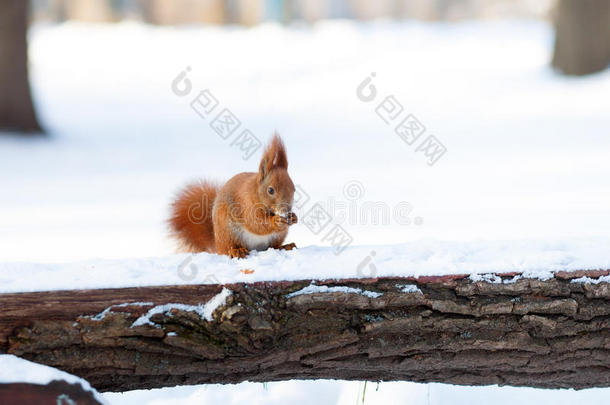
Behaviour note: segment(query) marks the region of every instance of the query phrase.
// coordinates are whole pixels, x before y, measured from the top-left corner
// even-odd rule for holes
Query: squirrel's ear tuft
[[[287,169],[288,165],[287,156],[284,144],[279,135],[275,133],[271,141],[267,146],[263,154],[259,167],[259,181],[262,181],[269,173],[273,168],[280,168]]]
[[[280,136],[276,132],[273,137],[271,142],[269,148],[272,153],[273,157],[273,167],[276,167],[286,169],[288,168],[288,163],[286,150],[283,142]]]

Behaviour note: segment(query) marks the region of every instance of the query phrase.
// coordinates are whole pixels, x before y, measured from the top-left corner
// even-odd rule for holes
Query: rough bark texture
[[[1,0],[0,5],[0,129],[13,130],[33,134],[40,134],[41,130],[33,106],[28,77],[27,54],[27,42],[28,8],[29,0]]]
[[[604,70],[610,63],[610,0],[559,0],[557,9],[555,13],[555,44],[552,65],[564,73],[570,75],[584,75]]]
[[[213,312],[213,321],[204,320],[197,312],[181,309],[164,310],[150,317],[151,324],[132,325],[140,316],[156,306],[169,303],[204,304],[222,290],[223,286],[209,285],[7,294],[0,295],[0,349],[83,377],[100,391],[118,391],[188,384],[328,378],[380,381],[398,380],[476,385],[494,384],[551,388],[610,387],[610,284],[571,282],[579,276],[600,277],[610,271],[567,272],[560,272],[548,280],[522,278],[515,273],[495,276],[495,282],[473,281],[467,276],[361,279],[314,281],[317,286],[330,286],[330,290],[292,295],[310,284],[312,280],[225,285],[233,294]]]

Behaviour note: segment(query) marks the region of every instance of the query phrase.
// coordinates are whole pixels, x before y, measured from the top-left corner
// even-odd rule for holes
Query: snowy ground
[[[32,79],[38,108],[51,136],[48,140],[25,140],[8,136],[0,136],[0,262],[58,263],[84,261],[168,256],[174,251],[164,226],[170,196],[186,181],[202,176],[224,180],[236,172],[256,169],[258,154],[244,161],[239,150],[217,135],[188,104],[201,90],[209,89],[222,108],[228,108],[262,141],[277,128],[287,143],[292,178],[310,197],[299,218],[318,200],[349,233],[360,256],[352,255],[354,269],[375,249],[374,263],[380,271],[397,256],[390,249],[372,245],[391,245],[408,242],[428,248],[429,257],[443,257],[446,246],[497,247],[492,258],[498,266],[550,263],[568,267],[581,262],[593,267],[608,267],[608,256],[604,256],[610,235],[610,136],[610,71],[584,78],[562,78],[548,68],[553,33],[546,24],[525,21],[450,24],[388,23],[356,24],[334,20],[311,28],[264,25],[252,29],[230,28],[154,28],[136,24],[36,26],[30,31]],[[224,402],[231,403],[355,403],[359,383],[321,381],[256,384],[180,388],[104,395],[114,403],[176,404]],[[383,383],[377,392],[369,383],[365,403],[395,403],[398,397],[411,404],[474,403],[604,402],[609,390],[551,391],[529,389]],[[37,265],[2,264],[0,278],[5,290],[23,290],[30,280],[54,274]],[[420,140],[409,146],[394,133],[395,124],[411,113],[427,128]],[[292,228],[289,239],[301,246],[329,246],[323,232],[314,235],[302,222]],[[432,133],[448,150],[432,167],[417,145]],[[377,105],[391,94],[405,109],[390,126],[375,112]],[[178,97],[171,89],[171,81],[188,66],[192,90],[188,96]],[[377,98],[371,102],[362,101],[355,90],[373,71]],[[252,259],[262,268],[271,256],[263,253]],[[502,250],[500,246],[521,246],[520,256]],[[381,214],[374,225],[371,206]],[[526,256],[538,249],[549,256]],[[302,252],[321,252],[318,247],[309,247]],[[64,278],[56,283],[73,284]]]
[[[305,247],[292,251],[269,250],[261,252],[254,251],[246,259],[231,259],[226,256],[203,253],[194,255],[182,254],[159,258],[96,260],[60,264],[0,263],[0,293],[96,288],[110,288],[189,284],[208,284],[280,280],[343,279],[358,277],[417,276],[470,273],[473,279],[482,275],[521,271],[524,277],[546,279],[552,277],[552,272],[561,271],[610,269],[610,258],[607,253],[610,238],[586,238],[581,239],[539,241],[535,240],[505,241],[445,242],[427,240],[384,246],[350,246],[338,254],[333,247]]]

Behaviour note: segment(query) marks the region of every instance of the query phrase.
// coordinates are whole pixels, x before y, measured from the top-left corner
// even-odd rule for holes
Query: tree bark
[[[24,0],[2,0],[0,4],[0,129],[39,134],[43,131],[38,122],[33,105],[28,78],[27,49],[28,1]]]
[[[559,0],[557,9],[555,13],[555,44],[552,65],[566,75],[584,75],[604,70],[610,63],[610,0]]]
[[[353,380],[437,382],[468,385],[492,384],[549,388],[610,387],[610,283],[583,283],[575,278],[587,276],[593,279],[608,275],[610,271],[558,272],[548,280],[525,278],[516,273],[491,276],[487,281],[473,281],[467,276],[360,279],[313,281],[318,287],[309,287],[312,281],[158,287],[0,294],[0,350],[40,363],[46,364],[85,378],[99,391],[120,391],[189,384],[257,382],[323,378]],[[225,287],[231,292],[225,303],[216,307],[208,321],[201,306],[218,297]]]

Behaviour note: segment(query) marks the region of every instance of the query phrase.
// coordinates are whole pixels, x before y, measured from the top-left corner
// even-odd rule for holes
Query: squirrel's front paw
[[[271,217],[271,224],[274,231],[281,231],[285,230],[288,226],[286,219],[278,215],[275,215]]]
[[[290,243],[283,245],[278,249],[283,250],[291,250],[296,249],[296,244],[294,243]]]
[[[241,247],[239,248],[230,248],[229,252],[229,256],[232,258],[245,258],[249,253],[248,249]]]
[[[291,212],[287,214],[286,220],[288,225],[292,225],[297,223],[298,221],[298,219],[295,213]]]

